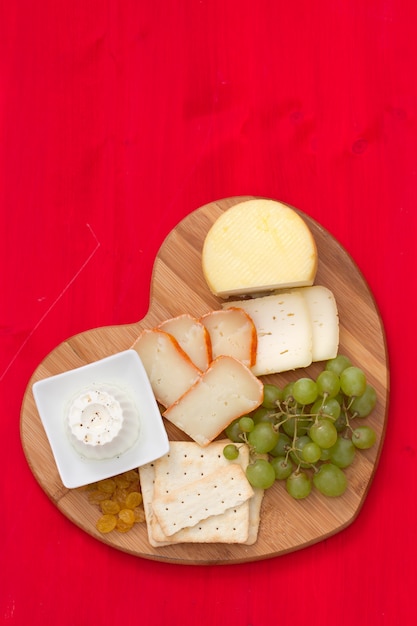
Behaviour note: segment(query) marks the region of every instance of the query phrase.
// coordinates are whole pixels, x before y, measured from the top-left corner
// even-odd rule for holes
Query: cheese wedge
[[[139,336],[132,347],[139,355],[149,379],[156,400],[165,407],[170,406],[188,390],[201,375],[201,371],[197,368],[172,335],[158,329],[145,329]]]
[[[223,304],[224,308],[240,306],[252,319],[256,327],[258,340],[257,347],[256,361],[251,370],[257,376],[271,374],[309,366],[312,361],[312,326],[306,302],[300,290],[292,292],[233,302]]]
[[[256,328],[252,320],[242,308],[232,307],[226,309],[212,310],[199,319],[209,333],[213,359],[221,355],[226,355],[235,357],[249,367],[254,365],[256,358],[257,337]]]
[[[219,356],[182,397],[164,411],[163,416],[174,424],[191,438],[202,446],[206,446],[235,419],[257,408],[263,400],[263,385],[245,365],[233,357],[225,356]]]
[[[209,288],[214,294],[222,298],[245,294],[260,294],[283,288],[312,285],[316,276],[318,259],[316,244],[311,232],[306,223],[295,210],[282,203],[267,199],[255,199],[242,202],[230,208],[218,218],[207,233],[202,249],[202,265],[203,273]]]
[[[209,333],[203,324],[188,313],[185,313],[174,318],[169,319],[161,323],[158,328],[172,335],[178,342],[180,346],[198,368],[203,371],[207,368],[212,359],[212,353]]]

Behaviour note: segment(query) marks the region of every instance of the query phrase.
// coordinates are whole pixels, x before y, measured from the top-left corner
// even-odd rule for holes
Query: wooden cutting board
[[[349,488],[342,497],[331,499],[314,492],[306,500],[296,501],[287,495],[283,484],[279,481],[265,493],[258,541],[252,546],[215,544],[181,545],[153,549],[148,543],[145,524],[138,524],[128,533],[99,534],[94,527],[100,511],[88,502],[85,489],[68,490],[61,482],[49,444],[34,402],[32,387],[34,381],[72,369],[129,348],[142,329],[152,327],[166,319],[185,312],[198,316],[221,306],[221,301],[208,291],[201,267],[201,250],[208,229],[218,216],[238,202],[252,197],[246,196],[226,199],[205,205],[184,218],[165,239],[157,255],[153,270],[149,311],[142,321],[128,325],[98,328],[74,336],[56,347],[38,367],[32,376],[24,395],[21,412],[21,440],[28,463],[35,478],[51,500],[65,516],[91,536],[118,549],[143,558],[181,564],[219,564],[245,562],[273,557],[306,547],[337,533],[352,523],[359,513],[372,481],[383,444],[387,418],[389,390],[389,375],[384,330],[372,293],[353,259],[330,234],[307,215],[300,213],[311,229],[318,247],[319,261],[316,284],[323,284],[333,291],[338,305],[340,320],[340,351],[366,371],[368,381],[375,387],[378,397],[377,407],[366,421],[377,432],[377,443],[372,449],[358,453],[354,464],[347,470]],[[315,364],[307,369],[268,377],[268,381],[282,385],[303,375],[316,376],[324,364]],[[171,439],[178,439],[179,433],[167,423],[167,430]]]

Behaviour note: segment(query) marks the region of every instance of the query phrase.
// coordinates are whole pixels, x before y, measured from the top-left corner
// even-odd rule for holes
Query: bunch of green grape
[[[224,447],[224,456],[231,461],[239,456],[239,443],[249,445],[251,461],[246,470],[247,479],[254,488],[268,489],[277,480],[285,481],[287,493],[295,499],[303,499],[311,493],[313,487],[326,496],[333,497],[342,495],[348,486],[344,469],[353,463],[357,451],[371,448],[376,440],[376,433],[371,427],[360,422],[373,411],[377,400],[376,391],[367,381],[364,371],[352,364],[349,358],[342,354],[326,362],[325,368],[315,379],[304,377],[288,384],[282,389],[275,385],[265,383],[263,404],[256,411],[233,421],[226,430],[226,435],[232,442]]]

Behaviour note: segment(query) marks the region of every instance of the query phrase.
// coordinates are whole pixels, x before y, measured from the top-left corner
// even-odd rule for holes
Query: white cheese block
[[[337,355],[339,344],[339,320],[336,300],[332,291],[320,284],[299,289],[293,289],[268,296],[239,301],[224,303],[223,308],[239,306],[248,313],[254,322],[258,337],[258,345],[255,364],[251,369],[257,376],[285,371],[308,366],[313,362],[331,359]]]
[[[202,446],[206,446],[235,419],[257,408],[263,400],[263,385],[243,363],[232,357],[220,355],[186,393],[163,413],[164,417],[174,423],[177,427]]]
[[[326,360],[334,358],[337,355],[339,343],[339,322],[337,305],[334,295],[330,289],[320,285],[316,285],[299,290],[306,300],[312,325],[313,341],[312,358],[313,362]]]
[[[306,223],[295,210],[282,203],[266,199],[255,199],[242,202],[230,208],[218,218],[207,233],[202,250],[202,269],[209,288],[214,294],[222,298],[246,294],[258,294],[289,287],[309,286],[313,284],[316,275],[318,258],[316,244],[311,232]]]
[[[251,370],[257,376],[271,374],[309,366],[312,361],[312,326],[306,302],[299,289],[293,292],[265,296],[246,300],[230,302],[223,304],[223,308],[234,307],[240,307],[245,310],[254,322],[258,335],[256,361]]]
[[[139,355],[149,379],[156,400],[165,407],[169,406],[185,393],[201,375],[201,371],[196,367],[188,356],[182,349],[174,337],[168,333],[158,329],[145,329],[139,336],[132,347]]]

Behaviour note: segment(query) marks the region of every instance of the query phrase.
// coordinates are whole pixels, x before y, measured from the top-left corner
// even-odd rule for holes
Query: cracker
[[[154,498],[152,505],[153,510],[165,534],[169,536],[185,528],[192,527],[207,518],[223,514],[228,509],[237,507],[245,502],[255,494],[247,480],[241,465],[233,464],[221,468],[199,479],[159,497]]]
[[[171,489],[175,489],[191,481],[204,477],[214,467],[224,468],[233,463],[224,458],[223,449],[228,440],[212,442],[208,447],[203,449],[194,442],[171,442],[169,453],[156,461],[140,468],[140,474],[144,507],[146,518],[149,544],[156,548],[181,543],[235,543],[252,545],[257,539],[263,490],[254,489],[255,495],[239,506],[228,509],[221,515],[215,515],[204,520],[192,527],[185,528],[169,536],[165,535],[152,508],[153,497],[159,497]],[[245,469],[249,461],[249,451],[247,446],[241,446],[238,459],[234,461]]]
[[[162,540],[158,541],[154,538],[152,530],[153,522],[152,502],[153,498],[154,488],[155,472],[154,463],[149,463],[139,468],[139,472],[143,505],[147,527],[148,539],[151,546],[156,547],[160,547],[172,544],[172,541],[167,540],[167,541]]]
[[[261,507],[263,499],[264,494],[264,490],[260,489],[254,489],[254,496],[250,499],[249,504],[249,522],[248,537],[246,541],[245,540],[245,545],[253,545],[257,541],[260,523],[260,519]]]

